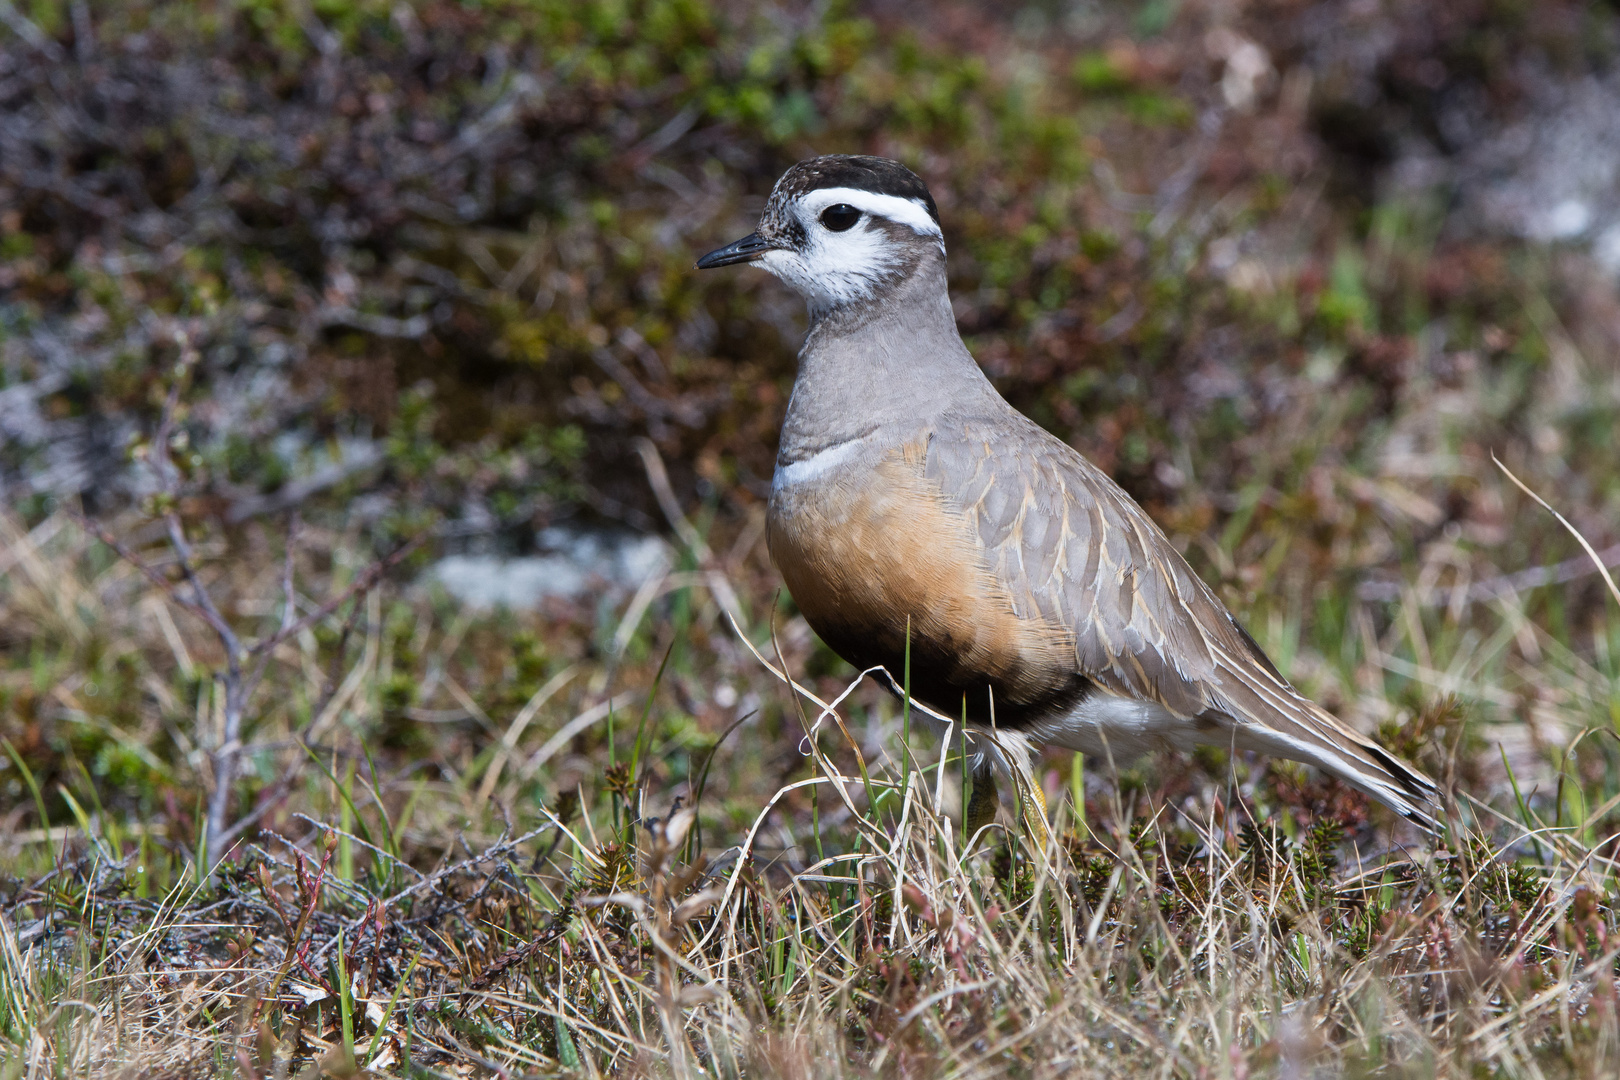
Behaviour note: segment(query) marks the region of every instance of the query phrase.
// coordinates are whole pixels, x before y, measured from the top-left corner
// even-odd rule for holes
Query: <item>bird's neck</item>
[[[779,460],[792,462],[889,425],[909,432],[952,407],[1001,401],[960,338],[948,298],[943,258],[930,255],[871,301],[813,313],[783,427]]]

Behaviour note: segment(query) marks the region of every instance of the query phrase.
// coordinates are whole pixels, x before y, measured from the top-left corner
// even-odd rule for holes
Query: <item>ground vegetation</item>
[[[1620,1060],[1615,855],[1620,789],[1620,479],[1620,231],[1609,260],[1604,197],[1539,188],[1508,151],[1570,118],[1547,104],[1609,92],[1620,26],[1604,4],[1436,3],[745,3],[726,0],[126,0],[0,0],[0,1075],[719,1075],[1612,1076]],[[771,181],[799,157],[836,150],[897,156],[929,182],[944,220],[958,323],[1009,399],[1121,479],[1302,689],[1446,782],[1446,833],[1425,838],[1347,788],[1289,764],[1220,755],[1041,764],[1058,842],[1038,852],[1013,830],[964,837],[960,755],[817,643],[768,563],[761,514],[804,315],[763,274],[698,275],[695,256],[751,230]],[[659,533],[671,554],[648,578],[611,580],[519,610],[469,607],[434,582],[447,555],[528,556],[556,537]],[[1605,140],[1568,138],[1566,175],[1601,175]]]

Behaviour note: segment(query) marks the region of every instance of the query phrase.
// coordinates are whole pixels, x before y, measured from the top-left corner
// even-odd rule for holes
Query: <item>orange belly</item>
[[[1039,618],[1021,615],[989,567],[977,535],[934,483],[923,476],[921,447],[906,447],[867,471],[852,467],[773,493],[767,525],[769,550],[802,614],[828,645],[858,668],[883,665],[897,682],[902,680],[909,636],[912,695],[948,715],[960,715],[965,698],[970,717],[988,724],[993,700],[997,723],[1011,723],[1017,714],[1044,707],[1056,696],[1070,696],[1088,684],[1078,676],[1072,634]]]

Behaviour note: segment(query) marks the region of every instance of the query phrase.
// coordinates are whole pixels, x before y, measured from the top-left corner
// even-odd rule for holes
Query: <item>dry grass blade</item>
[[[1492,460],[1503,473],[1522,491],[1555,517],[1558,521],[1576,540],[1595,566],[1597,572],[1601,575],[1617,605],[1620,605],[1620,588],[1604,560],[1586,538],[1565,516],[1555,509],[1526,485],[1492,453]]]

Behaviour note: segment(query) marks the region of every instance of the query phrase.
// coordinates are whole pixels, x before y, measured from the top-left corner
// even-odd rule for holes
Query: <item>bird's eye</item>
[[[826,208],[819,217],[821,222],[829,231],[840,232],[848,230],[859,220],[861,213],[858,209],[848,204],[835,204]]]

